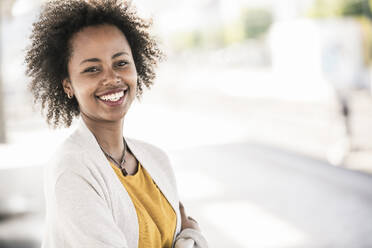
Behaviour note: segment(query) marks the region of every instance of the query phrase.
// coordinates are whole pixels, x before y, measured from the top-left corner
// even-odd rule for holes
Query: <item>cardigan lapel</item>
[[[151,153],[143,148],[140,143],[133,139],[126,137],[124,137],[130,150],[131,150],[136,158],[141,164],[149,173],[151,177],[167,199],[171,204],[174,209],[175,206],[173,197],[168,190],[171,186],[168,182],[167,177],[161,169],[163,166],[158,164],[158,160],[154,159]],[[107,160],[98,143],[96,139],[93,134],[86,125],[81,117],[78,129],[79,132],[82,137],[79,141],[84,147],[91,152],[93,157],[99,161],[98,165],[103,165],[107,164]],[[112,169],[108,166],[102,166],[102,167]],[[116,176],[115,172],[112,174]],[[104,171],[107,172],[107,170]]]
[[[179,205],[177,193],[176,186],[171,184],[168,177],[170,177],[161,169],[165,166],[158,163],[161,163],[151,156],[151,152],[144,149],[143,145],[140,143],[128,138],[125,138],[128,146],[138,160],[141,164],[148,172],[151,177],[171,206],[176,214],[176,226],[173,239],[174,244],[177,235],[181,229],[181,217],[179,209]],[[168,163],[168,161],[161,161],[164,163]],[[169,163],[167,166],[171,166]]]
[[[168,179],[166,174],[161,170],[164,166],[158,164],[158,160],[154,159],[150,151],[145,150],[142,144],[133,139],[124,136],[125,139],[129,148],[137,159],[141,164],[148,172],[153,180],[170,204],[177,215],[177,230],[180,225],[179,221],[180,219],[178,202],[177,198],[177,194],[174,188],[172,193],[172,188],[177,186],[171,184]],[[101,168],[105,173],[109,174],[113,181],[117,181],[116,183],[118,187],[122,187],[126,193],[125,199],[130,199],[129,195],[125,188],[117,177],[114,171],[108,166],[103,166],[108,162],[93,134],[86,125],[82,118],[80,118],[79,126],[77,131],[82,135],[80,142],[82,142],[82,145],[88,150],[92,152],[92,157],[98,161],[97,165],[101,167]]]
[[[176,213],[176,206],[178,209],[178,203],[175,195],[171,194],[171,190],[172,186],[169,182],[167,175],[161,170],[164,166],[159,164],[158,160],[154,159],[149,152],[143,149],[138,142],[129,138],[125,138],[130,149],[134,155],[141,164],[148,172],[153,180],[170,204]]]
[[[113,185],[113,187],[119,194],[122,201],[125,206],[129,206],[128,209],[129,212],[127,216],[131,219],[126,220],[135,226],[128,227],[119,225],[123,232],[129,234],[126,238],[129,245],[129,247],[138,247],[138,239],[139,235],[138,231],[138,220],[136,210],[134,205],[126,189],[122,184],[117,176],[110,166],[95,137],[86,125],[84,121],[80,118],[78,129],[76,130],[78,135],[75,136],[76,142],[79,142],[89,153],[90,166],[95,166],[100,171],[104,174],[107,181],[109,181],[105,183]],[[124,216],[119,210],[116,214],[117,217],[120,218]],[[119,219],[119,223],[123,223],[123,219]],[[115,211],[116,208],[112,210]],[[119,209],[122,211],[124,209]]]

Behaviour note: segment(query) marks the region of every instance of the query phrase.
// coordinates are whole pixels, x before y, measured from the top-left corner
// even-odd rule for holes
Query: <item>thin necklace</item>
[[[122,172],[124,176],[127,176],[128,174],[125,168],[124,167],[125,161],[126,144],[124,137],[123,138],[124,146],[124,150],[123,155],[121,159],[121,161],[120,163],[114,159],[111,155],[104,151],[102,147],[100,146],[102,145],[99,145],[101,149],[106,156],[113,161],[118,168],[121,169]]]

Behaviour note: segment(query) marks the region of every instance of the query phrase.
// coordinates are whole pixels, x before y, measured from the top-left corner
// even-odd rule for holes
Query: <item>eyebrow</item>
[[[101,60],[97,58],[88,58],[90,59],[86,59],[81,62],[80,65],[87,62],[100,62]],[[119,52],[115,54],[110,58],[114,59],[122,55],[130,55],[126,52]]]

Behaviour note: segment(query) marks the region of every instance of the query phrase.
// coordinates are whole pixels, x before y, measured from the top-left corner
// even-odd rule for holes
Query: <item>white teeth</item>
[[[107,101],[118,101],[124,94],[124,93],[122,90],[121,92],[113,93],[114,94],[105,95],[98,97],[102,100]]]

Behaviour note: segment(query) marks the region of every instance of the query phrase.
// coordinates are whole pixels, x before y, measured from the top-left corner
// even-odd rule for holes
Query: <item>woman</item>
[[[163,55],[148,32],[150,24],[137,16],[135,11],[119,0],[98,0],[94,1],[72,0],[57,0],[46,3],[38,20],[34,23],[30,46],[27,50],[26,59],[27,73],[32,79],[30,87],[36,100],[47,113],[47,121],[55,127],[63,125],[69,127],[75,117],[80,117],[79,126],[59,148],[45,169],[46,225],[43,240],[43,247],[131,248],[138,247],[207,247],[207,243],[202,234],[196,221],[186,215],[177,192],[175,177],[167,155],[161,150],[153,145],[123,136],[124,118],[136,96],[141,97],[143,86],[150,87],[155,77],[154,68]]]

